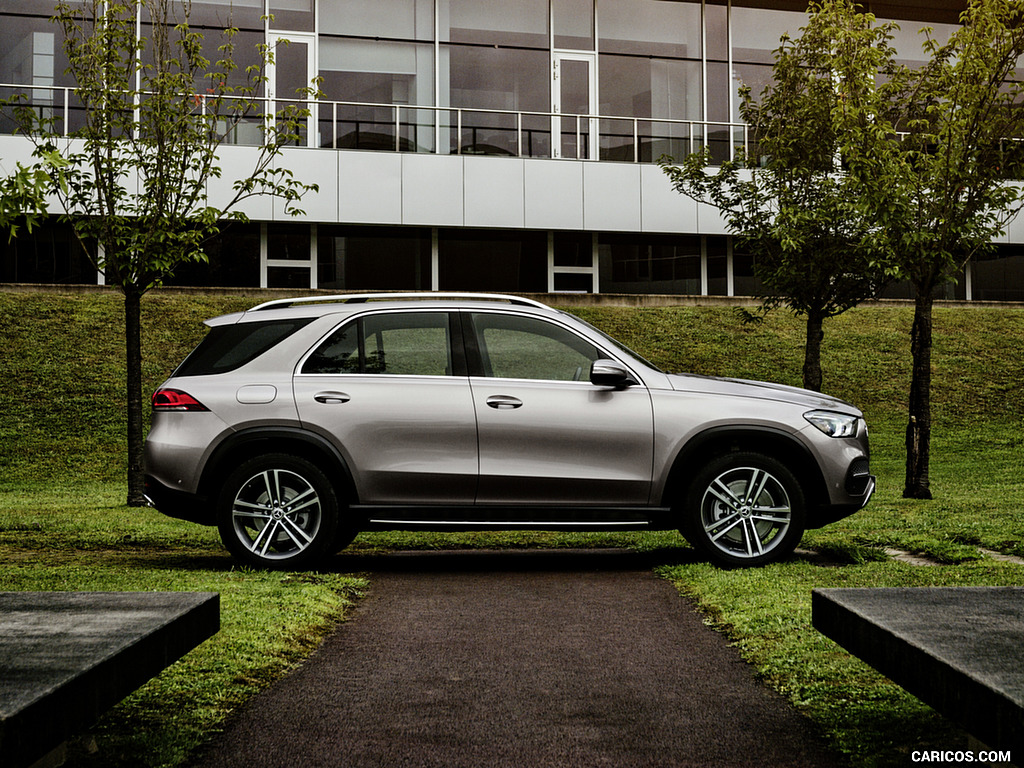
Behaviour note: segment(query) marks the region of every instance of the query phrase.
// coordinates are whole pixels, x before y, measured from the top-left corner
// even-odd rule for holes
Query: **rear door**
[[[653,452],[653,414],[650,394],[643,384],[620,390],[590,384],[590,365],[594,360],[612,356],[566,326],[545,319],[498,311],[464,312],[469,343],[472,394],[478,423],[480,463],[478,504],[613,506],[648,504],[650,494]]]
[[[445,311],[395,310],[368,313],[342,324],[301,361],[293,381],[296,405],[303,425],[330,438],[345,455],[355,480],[361,504],[472,504],[475,494],[478,467],[476,421],[457,317]]]

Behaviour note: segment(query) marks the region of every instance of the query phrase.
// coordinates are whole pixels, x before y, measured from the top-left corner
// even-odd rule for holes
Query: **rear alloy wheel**
[[[694,480],[686,501],[682,531],[690,543],[717,564],[729,567],[762,565],[776,561],[792,553],[802,537],[805,525],[805,498],[798,481],[785,465],[773,458],[757,453],[735,453],[718,458],[705,467]]]
[[[244,564],[259,568],[306,568],[332,552],[338,526],[338,499],[327,477],[313,463],[301,458],[282,454],[263,456],[247,461],[231,474],[223,488],[218,507],[218,526],[222,541],[229,551]]]

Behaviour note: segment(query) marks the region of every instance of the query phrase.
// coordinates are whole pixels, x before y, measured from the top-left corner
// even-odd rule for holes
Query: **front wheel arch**
[[[782,430],[763,426],[736,425],[711,428],[690,439],[676,454],[661,494],[662,506],[675,507],[685,495],[696,473],[709,461],[722,456],[742,452],[753,452],[775,457],[784,463],[800,482],[809,508],[814,509],[829,502],[828,487],[820,468],[807,447],[791,434]]]

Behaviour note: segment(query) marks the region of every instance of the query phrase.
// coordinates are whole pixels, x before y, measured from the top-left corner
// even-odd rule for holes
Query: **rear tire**
[[[715,564],[726,567],[745,567],[765,565],[790,555],[799,543],[805,529],[806,505],[804,493],[795,475],[780,461],[759,453],[743,452],[725,455],[713,460],[696,475],[686,495],[682,512],[681,531],[687,540]]]
[[[264,569],[306,569],[335,551],[332,547],[338,535],[339,503],[332,484],[317,466],[303,458],[284,454],[269,454],[248,460],[229,475],[222,488],[217,507],[218,526],[222,542],[236,559],[248,566]]]

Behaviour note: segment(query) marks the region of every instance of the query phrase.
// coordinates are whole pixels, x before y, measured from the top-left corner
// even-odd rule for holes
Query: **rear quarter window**
[[[173,376],[198,376],[225,373],[241,367],[275,346],[312,321],[313,317],[293,319],[243,323],[214,327],[197,347],[179,366]]]

